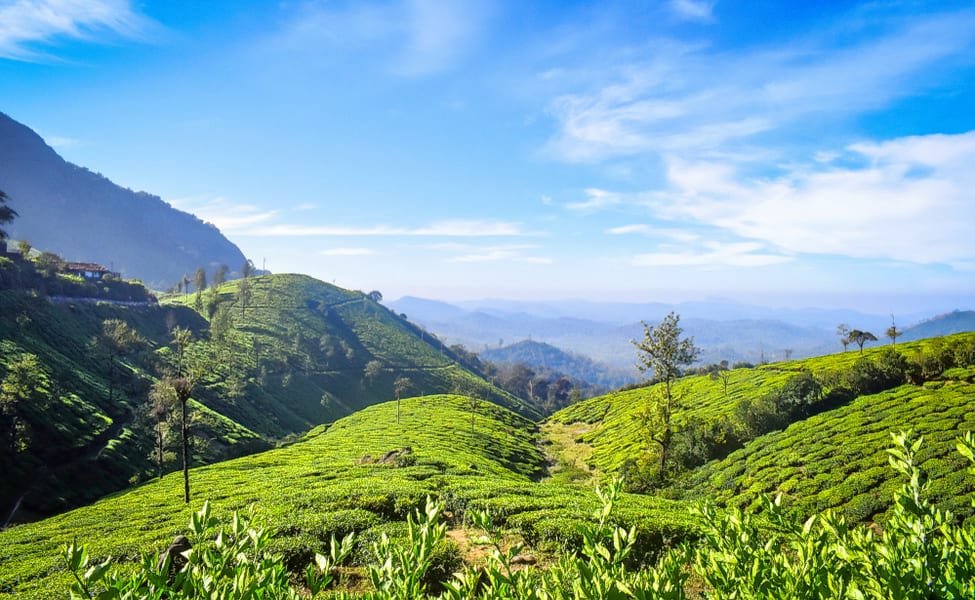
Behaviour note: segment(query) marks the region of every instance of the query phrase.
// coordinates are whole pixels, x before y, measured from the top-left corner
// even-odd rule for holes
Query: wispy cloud
[[[239,233],[247,235],[294,237],[318,236],[327,237],[445,237],[509,237],[525,235],[520,224],[506,221],[486,220],[444,220],[417,227],[406,227],[386,225],[379,225],[362,227],[348,226],[281,224],[264,226]]]
[[[361,247],[337,247],[323,250],[319,253],[324,256],[342,256],[346,257],[359,256],[368,256],[378,254],[374,249]]]
[[[235,203],[223,197],[191,197],[189,198],[171,199],[170,203],[177,208],[193,214],[202,220],[213,224],[225,234],[245,234],[256,226],[267,223],[278,215],[278,211],[265,209],[251,204]]]
[[[617,206],[624,203],[625,199],[622,195],[607,190],[596,188],[588,188],[584,190],[586,199],[581,201],[567,203],[565,206],[568,210],[583,213],[590,213],[600,211],[610,207]]]
[[[458,0],[450,2],[431,0],[398,0],[391,3],[357,2],[337,6],[330,3],[308,3],[295,10],[280,31],[264,43],[271,49],[303,55],[306,60],[317,60],[319,56],[331,54],[335,51],[353,52],[358,56],[369,54],[378,55],[388,71],[406,77],[426,76],[451,69],[476,45],[492,16],[491,3],[485,0]]]
[[[555,261],[549,257],[541,256],[533,253],[539,246],[531,244],[514,244],[510,245],[477,246],[469,245],[455,245],[449,248],[460,253],[448,259],[450,262],[467,263],[500,262],[500,261],[529,263],[534,264],[550,264]],[[447,250],[447,245],[441,248]]]
[[[593,162],[644,154],[677,154],[688,159],[738,154],[749,145],[789,128],[801,128],[814,121],[820,130],[824,124],[889,105],[892,101],[921,91],[932,83],[925,75],[945,60],[965,56],[975,50],[975,9],[957,12],[875,24],[884,33],[862,37],[858,43],[837,42],[835,30],[798,40],[786,47],[727,53],[718,52],[706,46],[657,39],[644,50],[626,53],[627,61],[613,55],[614,62],[603,66],[609,77],[598,78],[599,84],[580,83],[577,90],[557,96],[548,106],[558,128],[546,147],[551,155],[567,162]]]
[[[93,41],[98,37],[108,33],[127,38],[138,38],[152,25],[149,20],[134,10],[129,0],[16,0],[0,3],[0,58],[29,61],[52,60],[51,53],[40,49],[65,39]]]
[[[644,236],[663,238],[674,241],[687,243],[694,242],[702,238],[700,234],[675,228],[669,228],[654,226],[647,224],[629,224],[611,228],[605,231],[611,235],[623,235],[636,234]]]
[[[634,266],[649,267],[703,267],[708,268],[731,267],[762,267],[790,262],[795,258],[783,254],[771,253],[766,250],[764,244],[752,242],[723,243],[717,242],[706,242],[700,249],[654,252],[636,255],[630,260]]]
[[[691,21],[710,22],[714,21],[713,10],[714,3],[703,0],[671,0],[669,4],[671,10],[680,18]]]

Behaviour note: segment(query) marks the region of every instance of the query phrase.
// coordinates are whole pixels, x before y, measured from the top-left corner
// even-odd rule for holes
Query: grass
[[[397,425],[395,401],[372,406],[331,425],[314,429],[291,446],[192,470],[193,502],[187,506],[180,501],[181,483],[178,473],[50,519],[0,532],[0,597],[43,598],[64,594],[69,578],[58,558],[61,547],[74,539],[87,543],[96,557],[112,556],[124,561],[135,560],[142,549],[162,549],[185,528],[190,514],[208,498],[217,512],[254,509],[267,524],[280,532],[273,545],[294,566],[305,565],[315,551],[323,551],[330,535],[359,530],[361,541],[357,553],[360,563],[370,560],[369,542],[383,532],[402,535],[405,516],[422,505],[428,495],[444,498],[456,522],[462,522],[464,512],[472,507],[491,509],[498,520],[543,551],[554,551],[577,542],[576,524],[589,520],[599,501],[591,491],[579,487],[534,482],[544,475],[545,459],[535,444],[536,424],[501,407],[483,402],[476,412],[473,434],[466,399],[456,396],[437,395],[403,400],[401,422]],[[695,528],[679,502],[626,494],[616,517],[619,523],[638,526],[644,551],[656,551],[665,541],[681,539]],[[401,451],[400,458],[382,459],[389,451]]]

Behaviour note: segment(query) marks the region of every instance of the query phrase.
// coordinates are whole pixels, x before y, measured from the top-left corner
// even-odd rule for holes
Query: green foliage
[[[616,525],[614,519],[622,488],[620,479],[595,492],[599,502],[590,522],[578,525],[581,546],[566,553],[547,569],[517,566],[525,547],[517,542],[505,544],[506,534],[488,511],[471,511],[470,524],[483,533],[474,542],[488,548],[484,565],[469,565],[439,583],[441,600],[478,598],[507,600],[569,598],[684,600],[699,597],[719,599],[808,599],[971,598],[975,593],[975,525],[959,525],[952,513],[938,508],[927,499],[928,486],[916,460],[922,442],[900,432],[888,452],[890,466],[904,481],[894,496],[894,512],[880,534],[867,527],[852,526],[829,510],[798,522],[782,511],[778,498],[767,503],[764,520],[739,510],[724,512],[705,504],[691,511],[701,520],[702,536],[695,542],[668,549],[656,560],[645,564],[634,560],[637,530]],[[90,566],[87,550],[72,543],[64,552],[69,571],[75,578],[72,597],[89,597],[103,586],[98,598],[142,597],[235,598],[241,597],[296,598],[280,557],[263,553],[271,534],[234,514],[231,527],[219,525],[206,505],[190,519],[195,545],[180,555],[186,563],[174,572],[168,554],[153,568],[153,554],[144,554],[141,568],[133,575],[117,574],[107,561]],[[356,596],[339,590],[339,598],[407,599],[435,597],[429,579],[436,549],[446,534],[443,503],[427,498],[424,510],[408,518],[406,537],[397,543],[384,533],[373,547],[376,562],[368,566],[372,590]],[[332,536],[329,555],[317,554],[305,571],[307,589],[314,597],[334,582],[335,568],[352,553],[352,534],[339,543]],[[956,446],[975,473],[975,438],[969,432]]]
[[[427,496],[442,499],[453,523],[460,523],[470,511],[490,511],[497,524],[527,539],[541,550],[561,552],[579,548],[578,524],[591,522],[600,502],[591,490],[582,487],[533,482],[543,474],[545,459],[534,442],[535,424],[505,409],[484,401],[476,415],[476,434],[470,435],[470,416],[463,398],[449,395],[402,399],[400,424],[396,423],[396,401],[373,406],[326,427],[319,427],[291,446],[191,470],[194,490],[204,490],[215,512],[254,510],[268,528],[277,531],[269,546],[296,572],[318,553],[325,553],[332,535],[340,539],[354,530],[359,541],[353,554],[360,568],[372,563],[372,545],[385,533],[395,542],[406,538],[406,518],[423,507]],[[180,497],[182,480],[173,472],[129,491],[45,521],[17,526],[0,533],[0,570],[14,597],[30,599],[65,593],[71,577],[52,560],[59,548],[75,539],[85,540],[91,555],[99,561],[110,555],[127,565],[146,547],[164,548],[202,502],[193,500],[192,509],[183,507]],[[695,528],[683,505],[665,499],[623,494],[612,522],[637,529],[635,556],[656,554],[664,542],[692,537]],[[447,546],[437,547],[431,577],[450,568],[456,554]],[[385,456],[410,446],[414,460],[401,463]]]

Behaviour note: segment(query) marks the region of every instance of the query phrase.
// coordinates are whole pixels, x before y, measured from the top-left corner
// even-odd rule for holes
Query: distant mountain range
[[[614,389],[637,380],[628,370],[619,369],[577,354],[565,351],[545,343],[528,340],[524,340],[507,346],[486,349],[479,353],[480,357],[494,363],[503,365],[524,364],[537,371],[541,369],[556,372],[595,386],[608,389]]]
[[[0,187],[10,198],[9,204],[20,216],[5,228],[12,239],[28,241],[39,249],[57,253],[67,260],[96,262],[121,273],[123,277],[139,279],[154,289],[169,289],[185,274],[191,275],[201,266],[212,272],[220,264],[226,264],[232,273],[241,269],[245,259],[241,251],[213,226],[188,213],[177,210],[156,196],[123,188],[101,175],[65,161],[30,128],[0,112]]]
[[[567,351],[594,359],[636,377],[634,349],[630,341],[642,337],[641,320],[654,323],[672,310],[681,315],[681,325],[703,351],[700,359],[701,363],[776,360],[814,356],[841,350],[835,327],[841,323],[873,332],[882,340],[890,321],[890,315],[876,315],[841,309],[779,309],[722,301],[673,304],[561,301],[540,303],[502,300],[487,300],[452,303],[405,296],[388,304],[396,311],[404,313],[444,339],[449,344],[460,343],[478,352],[527,339],[548,344]],[[955,312],[920,323],[918,332],[906,325],[904,340],[974,330],[972,312]],[[898,323],[919,323],[929,314],[898,315]]]

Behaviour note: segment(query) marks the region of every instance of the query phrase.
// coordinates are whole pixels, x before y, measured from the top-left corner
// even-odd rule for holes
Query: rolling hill
[[[36,247],[59,254],[67,260],[99,263],[131,279],[138,279],[155,289],[169,289],[185,274],[191,275],[200,266],[211,272],[221,263],[238,272],[246,259],[240,250],[213,226],[188,213],[177,210],[156,196],[123,188],[101,175],[65,161],[31,129],[0,112],[0,187],[10,198],[9,204],[20,216],[6,228],[12,239],[27,240]]]
[[[961,461],[954,454],[954,439],[975,428],[971,415],[975,414],[975,333],[941,337],[867,350],[725,371],[722,378],[695,374],[674,382],[675,396],[680,399],[674,418],[678,443],[696,459],[675,482],[668,494],[693,498],[710,497],[730,504],[757,507],[761,494],[785,493],[804,517],[826,508],[838,508],[860,520],[879,516],[887,509],[894,474],[885,468],[891,433],[913,429],[926,440],[921,459],[930,472],[936,496],[961,515],[971,513],[972,484],[962,482]],[[585,400],[551,415],[545,427],[546,435],[590,472],[606,474],[627,471],[638,461],[656,452],[642,418],[649,399],[660,392],[662,383]],[[760,414],[796,377],[810,376],[822,386],[822,392],[804,409],[810,417]],[[902,369],[898,378],[885,375],[892,366]],[[764,427],[755,431],[754,422],[764,420]],[[904,385],[904,377],[916,382]]]
[[[174,357],[169,329],[177,325],[191,330],[194,340],[185,352],[207,364],[206,373],[193,394],[194,463],[207,463],[267,448],[276,441],[393,397],[395,379],[408,378],[405,394],[440,393],[462,388],[536,419],[538,412],[479,378],[424,332],[360,293],[352,292],[303,276],[271,275],[229,282],[200,296],[199,306],[194,295],[133,303],[70,297],[47,297],[38,288],[0,290],[0,378],[5,378],[28,354],[37,357],[36,373],[45,392],[24,405],[20,418],[31,433],[25,449],[15,450],[4,444],[0,459],[8,476],[0,484],[0,508],[4,522],[16,504],[15,518],[21,520],[52,514],[94,499],[153,475],[155,468],[151,455],[154,421],[148,416],[148,394],[157,374],[171,367]],[[111,358],[102,338],[104,323],[113,320],[125,322],[144,340],[139,347]],[[248,302],[240,302],[240,286],[250,289]],[[166,471],[176,468],[175,456],[167,457]],[[56,274],[46,285],[50,287],[67,276]]]
[[[421,506],[428,495],[447,499],[455,536],[435,557],[435,568],[450,574],[460,559],[461,527],[467,509],[489,509],[500,523],[518,532],[541,552],[558,552],[567,540],[577,539],[576,524],[590,521],[599,501],[591,489],[535,482],[544,472],[545,461],[535,444],[535,423],[488,402],[477,408],[473,433],[467,399],[455,396],[430,396],[404,400],[401,421],[396,423],[396,402],[374,405],[328,426],[316,428],[288,447],[196,469],[191,474],[194,496],[189,507],[181,502],[181,480],[176,473],[96,503],[41,522],[18,526],[0,533],[0,560],[4,581],[0,588],[0,598],[47,598],[65,593],[71,577],[59,564],[60,547],[76,539],[89,545],[94,556],[132,561],[143,548],[164,548],[207,498],[218,513],[251,509],[280,534],[271,543],[293,569],[302,567],[318,552],[325,551],[329,537],[355,531],[360,535],[354,562],[360,565],[371,560],[371,543],[385,533],[399,539],[404,533],[406,516]],[[693,522],[680,502],[626,494],[615,514],[620,523],[637,527],[640,552],[654,552],[665,538],[674,542],[693,532]]]

